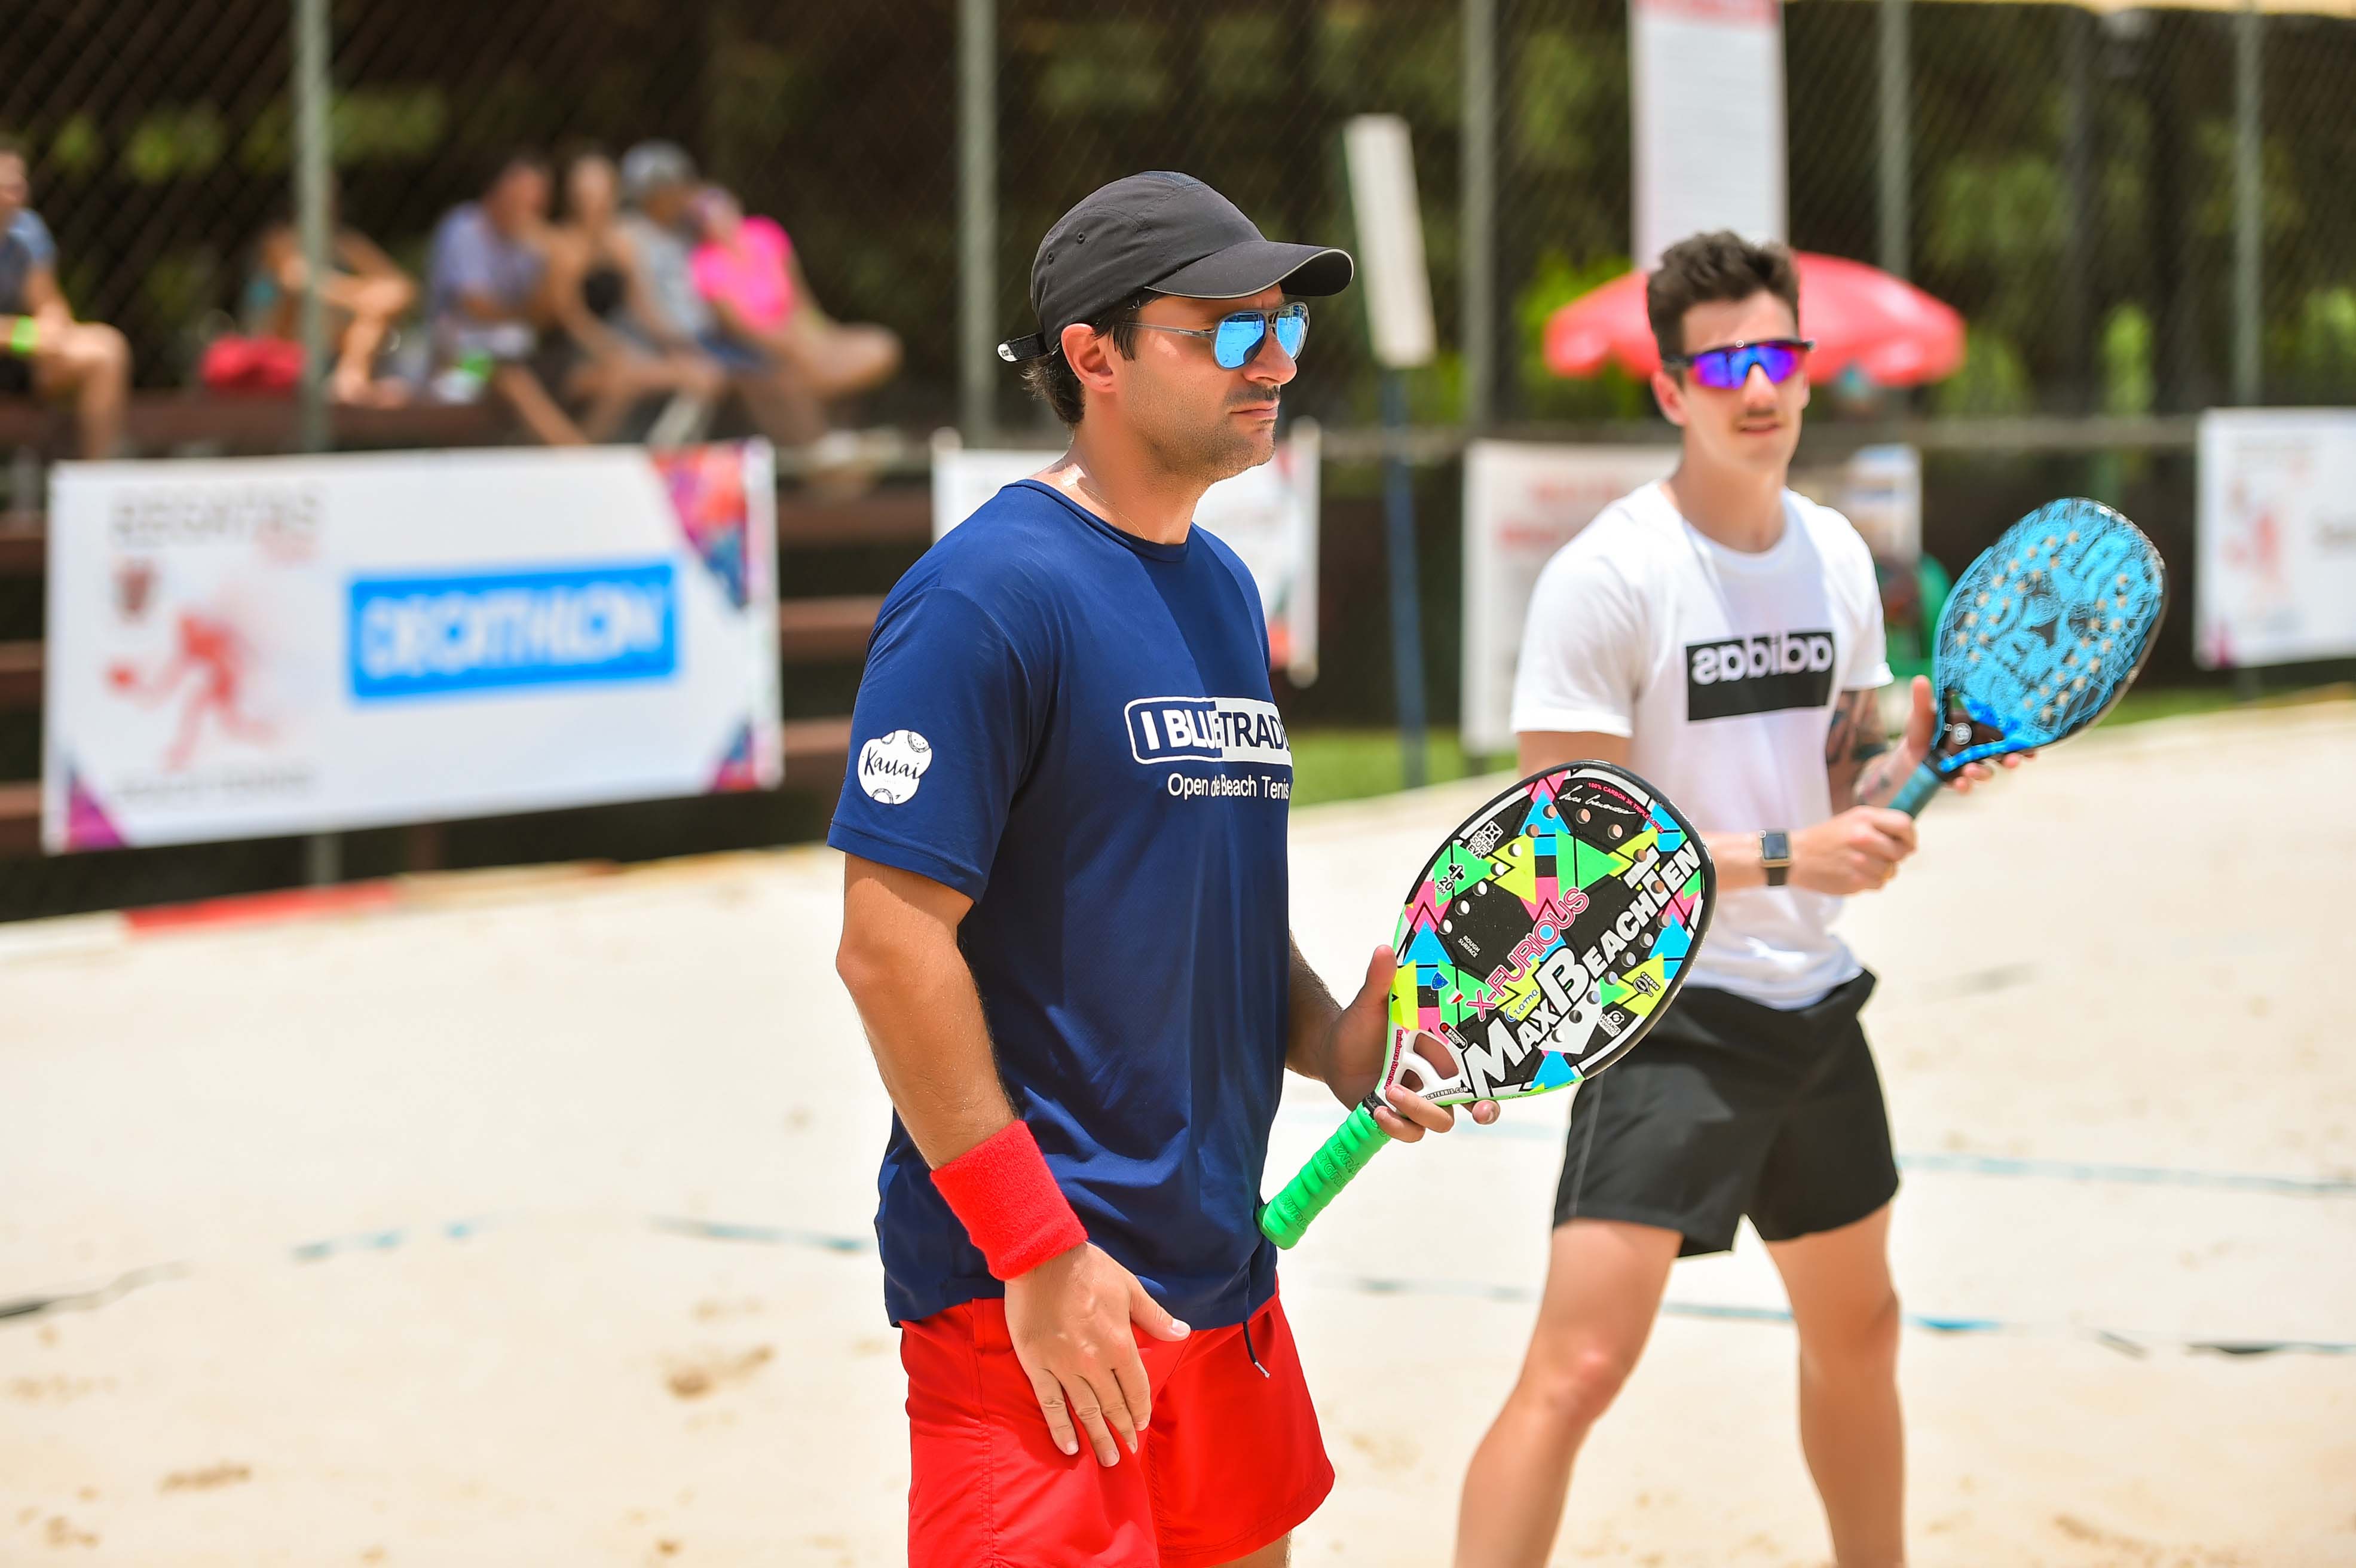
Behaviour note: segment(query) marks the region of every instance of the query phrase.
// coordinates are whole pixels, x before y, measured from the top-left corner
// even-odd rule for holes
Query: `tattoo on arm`
[[[1878,804],[1894,791],[1898,780],[1884,776],[1892,773],[1894,756],[1882,731],[1876,694],[1869,688],[1843,692],[1832,716],[1826,742],[1825,756],[1835,809],[1844,809],[1846,804]]]
[[[1885,805],[1894,796],[1903,782],[1900,753],[1885,750],[1860,771],[1853,789],[1854,801],[1858,805]]]

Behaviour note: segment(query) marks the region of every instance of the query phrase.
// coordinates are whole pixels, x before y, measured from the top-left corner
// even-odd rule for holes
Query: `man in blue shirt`
[[[434,229],[427,267],[427,312],[437,361],[444,368],[436,381],[444,394],[464,400],[487,388],[511,408],[534,439],[550,445],[584,445],[587,438],[553,396],[532,362],[541,330],[554,319],[547,287],[549,166],[538,153],[520,149],[506,156],[480,199],[452,208]]]
[[[1001,347],[1073,432],[1070,452],[1037,476],[1003,489],[902,578],[879,617],[855,713],[851,765],[829,839],[849,856],[840,971],[856,1000],[897,1113],[880,1181],[879,1241],[911,1390],[911,1568],[997,1563],[1174,1568],[1274,1563],[1333,1482],[1254,1212],[1283,1069],[1320,1078],[1348,1105],[1373,1089],[1382,1064],[1391,954],[1376,951],[1356,999],[1341,1008],[1289,940],[1286,818],[1292,775],[1257,588],[1233,550],[1190,522],[1205,487],[1272,456],[1278,403],[1306,336],[1305,296],[1338,293],[1353,272],[1343,251],[1269,242],[1227,200],[1187,176],[1154,172],[1114,182],[1078,204],[1044,239],[1031,281],[1041,331]],[[1449,1126],[1451,1113],[1402,1093],[1378,1118],[1402,1140]]]

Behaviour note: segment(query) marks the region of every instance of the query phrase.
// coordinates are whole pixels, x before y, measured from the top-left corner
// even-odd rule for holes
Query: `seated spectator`
[[[825,430],[822,409],[793,368],[756,345],[725,335],[695,283],[692,264],[694,203],[698,191],[696,170],[687,153],[670,143],[648,142],[631,148],[621,165],[621,188],[626,209],[617,228],[617,252],[629,277],[626,307],[616,323],[649,351],[667,355],[699,354],[721,364],[759,429],[780,445],[799,446],[814,441]]]
[[[444,368],[434,382],[440,395],[460,400],[477,395],[486,385],[511,407],[535,438],[548,444],[583,444],[587,438],[554,399],[532,362],[541,330],[552,318],[547,283],[547,211],[550,192],[549,165],[536,154],[518,153],[507,158],[479,201],[461,204],[445,216],[434,234],[428,271],[428,310],[437,362]]]
[[[48,228],[29,206],[29,157],[21,143],[0,139],[0,393],[29,391],[46,401],[71,402],[76,418],[80,455],[92,459],[113,456],[120,443],[130,375],[130,353],[124,337],[111,325],[76,321],[57,281],[55,244]]]
[[[593,151],[573,157],[564,173],[566,221],[549,232],[550,293],[554,317],[571,343],[573,357],[561,385],[565,395],[590,400],[581,424],[591,440],[610,440],[636,405],[653,395],[674,395],[650,438],[663,443],[692,438],[726,389],[726,374],[717,362],[699,352],[645,347],[610,324],[624,310],[628,286],[617,227],[617,175],[611,159]]]
[[[744,216],[734,197],[714,186],[704,189],[696,204],[703,240],[693,252],[692,266],[697,291],[710,305],[729,340],[758,348],[772,360],[791,368],[802,387],[820,402],[830,402],[883,383],[897,369],[902,353],[898,337],[882,325],[837,324],[826,315],[812,294],[787,235],[772,218]]]
[[[356,229],[345,226],[333,230],[328,272],[321,291],[336,356],[327,381],[329,396],[339,403],[393,407],[409,400],[410,386],[396,377],[377,375],[377,361],[395,322],[416,300],[416,285],[385,251]],[[257,240],[254,269],[248,281],[242,315],[245,331],[258,338],[299,342],[302,297],[305,290],[306,265],[296,224],[282,216]]]

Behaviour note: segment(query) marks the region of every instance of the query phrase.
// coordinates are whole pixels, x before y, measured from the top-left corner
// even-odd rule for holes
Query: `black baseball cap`
[[[997,353],[1012,364],[1060,352],[1060,332],[1141,291],[1211,299],[1245,298],[1280,283],[1289,293],[1314,296],[1337,294],[1348,286],[1355,270],[1351,256],[1338,249],[1269,241],[1234,204],[1197,178],[1175,172],[1153,171],[1125,177],[1099,188],[1066,212],[1046,233],[1034,260],[1029,295],[1042,331],[1001,342]]]

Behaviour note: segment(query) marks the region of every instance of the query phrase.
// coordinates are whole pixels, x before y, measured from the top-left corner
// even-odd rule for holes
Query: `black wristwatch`
[[[1766,886],[1774,887],[1785,886],[1791,864],[1791,858],[1788,834],[1783,831],[1766,831],[1760,835],[1761,861],[1765,873]]]

